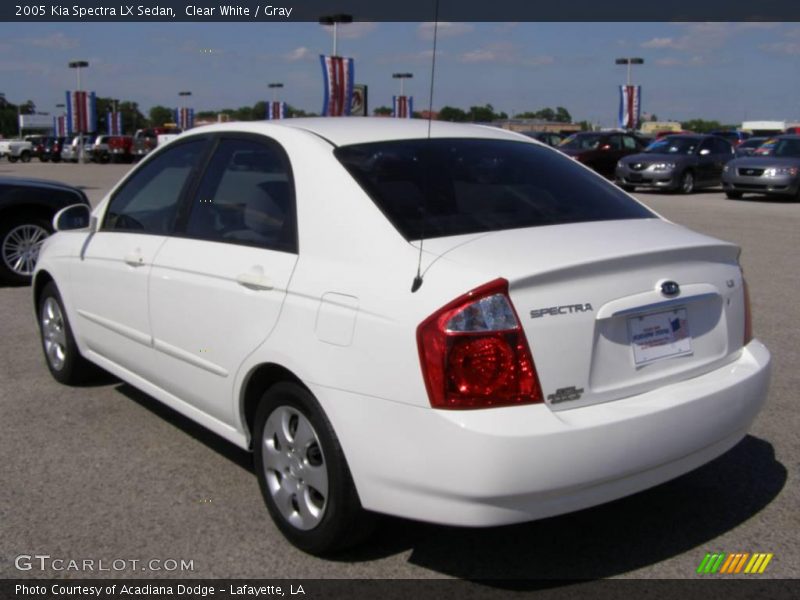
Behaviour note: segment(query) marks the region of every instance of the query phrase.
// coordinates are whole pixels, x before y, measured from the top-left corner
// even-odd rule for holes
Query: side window
[[[712,139],[705,139],[700,145],[697,151],[698,155],[703,156],[713,153]]]
[[[712,148],[712,152],[716,154],[732,154],[732,148],[731,144],[721,139],[716,139],[711,141],[713,142]]]
[[[193,169],[200,159],[207,142],[207,139],[197,139],[172,147],[149,161],[133,174],[130,178],[111,200],[102,225],[103,230],[131,231],[141,233],[164,234],[171,233],[177,212],[182,190]]]
[[[618,135],[613,135],[609,137],[608,142],[612,150],[623,150],[622,140],[622,136]]]
[[[290,168],[287,157],[278,144],[267,140],[223,138],[218,145],[192,201],[186,232],[187,236],[213,241],[251,245],[275,250],[297,252],[294,194]]]
[[[633,137],[629,136],[623,136],[623,145],[626,150],[635,150],[639,148],[636,141]]]

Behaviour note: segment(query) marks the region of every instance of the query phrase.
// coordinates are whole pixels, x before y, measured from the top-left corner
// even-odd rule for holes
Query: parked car
[[[133,159],[132,150],[133,140],[132,136],[122,135],[117,136],[111,136],[109,139],[108,144],[112,162],[131,162]]]
[[[555,132],[545,131],[526,131],[521,133],[526,136],[539,141],[553,147],[558,146],[565,137],[560,134]]]
[[[30,161],[33,154],[33,147],[31,142],[26,140],[12,139],[10,140],[0,140],[0,158],[5,156],[9,162],[15,163],[19,160],[26,163]]]
[[[42,180],[2,177],[0,181],[0,281],[7,283],[26,283],[30,281],[41,245],[52,231],[52,220],[57,211],[69,205],[82,204],[88,207],[89,203],[84,193],[80,190],[60,183]]]
[[[672,135],[661,138],[650,145],[641,153],[625,157],[618,162],[616,169],[616,182],[625,190],[630,192],[639,187],[677,191],[688,194],[699,188],[719,185],[723,167],[729,161],[735,157],[732,145],[726,139],[709,135]]]
[[[555,150],[500,129],[424,120],[315,118],[258,123],[228,123],[196,128],[154,151],[113,188],[91,215],[86,207],[70,207],[55,220],[59,232],[46,242],[36,269],[33,295],[47,367],[58,382],[77,383],[95,363],[239,446],[252,451],[259,484],[270,514],[287,538],[307,552],[321,553],[342,547],[368,532],[369,511],[451,525],[490,526],[526,521],[585,508],[655,486],[716,458],[741,441],[766,398],[770,359],[769,351],[752,337],[747,289],[738,262],[740,248],[666,221],[609,182]]]
[[[159,136],[166,135],[176,135],[181,133],[182,129],[171,127],[153,127],[155,128],[141,129],[136,131],[133,137],[132,146],[132,154],[134,160],[139,160],[145,156],[159,145]]]
[[[568,155],[608,178],[613,180],[616,164],[622,157],[639,152],[644,148],[644,144],[633,134],[618,132],[582,132],[573,134],[561,142],[558,149]]]
[[[756,137],[751,137],[741,143],[735,147],[735,151],[736,157],[752,155],[755,151],[758,148],[770,138],[762,136],[754,136]]]
[[[91,161],[104,164],[109,162],[111,159],[109,141],[112,136],[106,135],[100,135],[93,139],[89,147],[88,154]]]
[[[728,140],[733,146],[737,146],[751,137],[751,134],[743,131],[733,130],[716,130],[709,132],[709,135],[714,135]]]
[[[694,131],[684,130],[661,130],[656,132],[655,139],[659,139],[666,136],[673,135],[679,135],[694,134]]]
[[[40,159],[43,163],[48,161],[57,162],[61,162],[61,152],[63,147],[67,142],[67,138],[62,136],[47,137],[44,142],[44,147]]]
[[[40,135],[26,135],[23,140],[30,142],[31,146],[31,158],[40,158],[42,152],[44,143],[46,136]]]
[[[89,160],[91,156],[93,142],[95,138],[90,135],[85,134],[81,136],[79,135],[74,136],[70,142],[63,144],[61,154],[61,159],[68,162],[80,162],[81,137],[83,146],[84,160]]]
[[[756,155],[738,158],[727,164],[722,176],[723,190],[729,199],[740,199],[744,193],[764,194],[770,196],[790,197],[800,201],[800,135],[785,135],[778,137],[773,150],[769,155]]]

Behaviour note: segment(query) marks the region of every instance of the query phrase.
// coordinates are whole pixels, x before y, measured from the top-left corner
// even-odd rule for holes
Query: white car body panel
[[[175,142],[214,131],[265,134],[281,144],[291,159],[296,198],[299,255],[183,238],[108,232],[64,232],[52,236],[41,251],[36,275],[46,272],[59,286],[81,353],[116,375],[239,446],[249,447],[251,433],[245,418],[244,393],[252,373],[262,365],[278,365],[292,373],[314,393],[339,438],[364,508],[434,522],[463,525],[493,525],[528,520],[575,510],[627,495],[680,475],[720,455],[742,438],[766,399],[770,353],[756,340],[743,348],[744,299],[737,247],[656,218],[557,225],[426,240],[422,243],[406,241],[335,158],[332,145],[427,136],[427,121],[344,119],[292,119],[280,124],[229,123],[194,129]],[[463,411],[432,410],[421,372],[415,327],[449,301],[499,276],[509,280],[509,293],[530,346],[545,397],[566,386],[584,389],[577,401]],[[661,310],[660,282],[678,280],[692,331],[693,353],[636,367],[625,334],[628,315]],[[499,129],[433,122],[430,134],[441,137],[482,137],[538,143]],[[531,310],[581,303],[593,306],[585,312],[530,318]],[[420,257],[424,283],[415,294],[410,291]],[[113,189],[93,212],[101,221]],[[138,250],[141,267],[124,262]],[[171,146],[167,144],[148,155],[143,165]]]

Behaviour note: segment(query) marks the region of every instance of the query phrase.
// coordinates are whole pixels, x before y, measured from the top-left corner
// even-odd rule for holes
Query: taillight
[[[420,324],[417,330],[417,339],[423,376],[431,405],[435,408],[450,409],[474,409],[542,402],[542,394],[529,347],[508,293],[508,282],[504,279],[498,279],[475,289],[444,306]]]
[[[744,337],[743,344],[746,345],[753,339],[752,322],[752,315],[750,298],[748,286],[746,280],[742,277],[744,300],[744,316],[745,320],[744,327]]]

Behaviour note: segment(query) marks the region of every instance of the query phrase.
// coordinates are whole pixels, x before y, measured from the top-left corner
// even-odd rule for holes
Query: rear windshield
[[[698,138],[670,135],[659,139],[650,144],[644,151],[645,153],[664,154],[683,154],[687,155],[692,153],[701,140]]]
[[[623,219],[654,218],[654,214],[609,183],[578,165],[571,159],[556,151],[531,143],[501,140],[475,139],[433,139],[429,140],[404,140],[344,146],[335,150],[335,155],[404,237],[409,240],[556,224]]]

